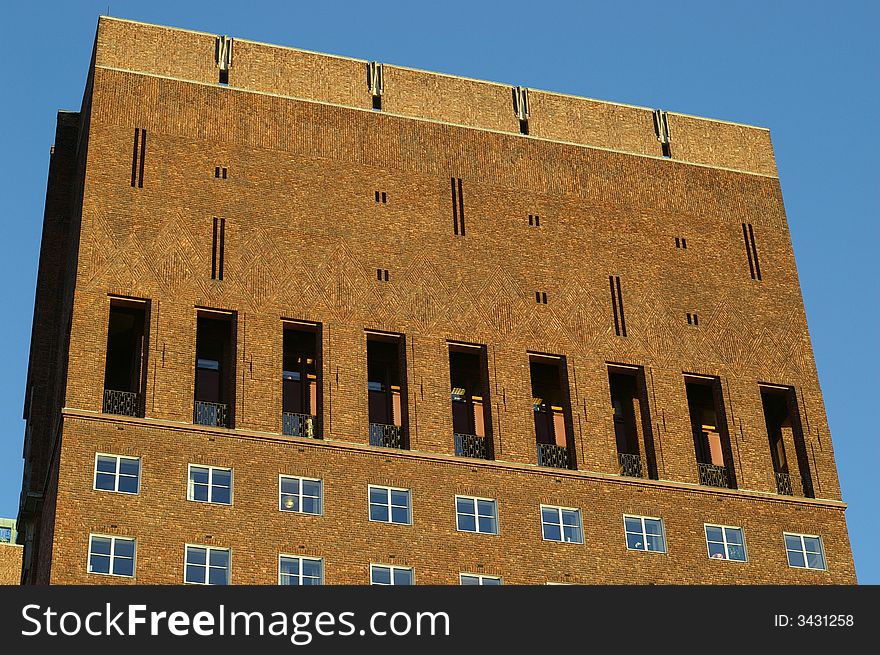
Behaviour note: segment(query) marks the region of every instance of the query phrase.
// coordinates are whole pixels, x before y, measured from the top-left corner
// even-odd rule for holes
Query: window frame
[[[828,565],[827,558],[824,547],[824,541],[820,535],[813,534],[789,532],[783,531],[783,546],[785,550],[786,558],[788,566],[793,569],[821,572],[828,572]],[[819,546],[819,553],[822,558],[823,568],[810,567],[805,544],[804,538],[808,538],[817,539]],[[801,550],[797,551],[790,551],[785,541],[788,536],[799,538],[801,545]],[[803,555],[805,566],[795,566],[791,564],[789,552],[798,552]]]
[[[499,575],[495,575],[481,574],[461,572],[459,575],[459,586],[503,586],[503,577]],[[475,578],[478,580],[477,585],[465,585],[462,580],[465,577]],[[485,585],[484,580],[486,579],[495,580],[499,581],[497,585]]]
[[[540,518],[542,537],[543,541],[567,544],[584,545],[585,539],[582,514],[580,508],[540,504]],[[578,518],[579,537],[580,541],[566,541],[564,538],[564,532],[563,511],[572,511],[576,513]],[[545,534],[544,528],[545,524],[543,514],[545,509],[556,510],[559,519],[560,539],[548,539]]]
[[[308,560],[320,563],[320,573],[318,586],[324,586],[324,559],[320,557],[314,557],[302,555],[297,555],[286,553],[279,553],[278,560],[278,586],[315,586],[317,585],[302,585],[303,576],[302,567],[303,560]],[[281,565],[284,558],[299,560],[299,573],[298,575],[299,585],[285,585],[281,582],[282,578]],[[312,576],[305,576],[310,578]]]
[[[634,552],[641,552],[664,555],[668,554],[668,546],[665,522],[662,517],[647,516],[628,514],[623,515],[625,541],[627,550]],[[646,548],[630,548],[627,536],[629,532],[626,527],[626,518],[637,519],[641,521],[643,542]],[[659,521],[660,525],[660,535],[662,539],[663,547],[663,551],[647,549],[648,535],[645,529],[645,520]]]
[[[709,559],[717,561],[726,561],[740,563],[746,563],[749,561],[744,529],[740,526],[734,526],[708,523],[704,523],[704,534],[706,538],[707,555]],[[709,543],[708,528],[720,528],[722,532],[722,545],[724,546],[725,558],[712,557],[709,547]],[[727,530],[738,530],[742,539],[743,559],[732,559],[729,554],[729,545],[727,535]]]
[[[370,521],[373,522],[397,525],[412,525],[413,521],[412,490],[410,489],[386,486],[382,485],[368,484],[368,516]],[[377,503],[373,503],[370,497],[371,490],[378,489],[387,491],[387,504],[385,506],[388,511],[388,520],[374,519],[371,512],[373,504],[380,505]],[[400,505],[392,505],[392,491],[403,492],[407,494],[407,521],[403,523],[393,520],[393,515],[392,508]]]
[[[500,524],[498,508],[498,504],[496,499],[473,496],[468,496],[456,494],[454,497],[456,529],[458,532],[462,532],[470,534],[500,535]],[[479,518],[478,501],[488,502],[492,503],[493,509],[493,517],[495,524],[495,532],[487,532],[479,529]],[[460,528],[458,505],[459,499],[473,502],[473,506],[475,523],[475,530],[468,530]]]
[[[215,466],[211,465],[189,463],[187,471],[187,500],[193,502],[226,506],[232,506],[234,499],[234,469],[230,467]],[[215,470],[228,471],[230,475],[229,482],[229,502],[227,503],[212,500],[213,496],[213,473]],[[192,480],[192,467],[208,469],[208,500],[201,500],[194,498],[194,492],[195,484]]]
[[[414,567],[375,563],[371,562],[369,571],[370,573],[370,586],[415,586],[415,571]],[[386,568],[390,570],[391,576],[391,584],[387,585],[382,583],[373,582],[373,571],[377,568]],[[402,570],[410,572],[412,584],[410,585],[399,585],[395,584],[395,571]]]
[[[119,577],[134,579],[136,578],[137,557],[137,541],[136,537],[128,537],[120,535],[113,535],[101,533],[89,533],[89,537],[87,553],[86,570],[89,575],[97,575]],[[109,571],[106,573],[91,570],[92,546],[92,542],[94,537],[111,540],[111,548],[109,556]],[[128,559],[116,556],[116,542],[121,540],[124,541],[131,541],[133,544],[132,571],[131,575],[113,573],[113,564],[115,559]]]
[[[142,468],[142,459],[140,456],[120,455],[110,453],[96,452],[94,461],[93,484],[93,490],[101,492],[126,494],[127,495],[139,495],[141,486]],[[119,491],[119,480],[121,475],[120,471],[122,459],[128,459],[137,461],[138,465],[137,484],[137,491],[133,492],[123,491]],[[115,472],[113,474],[115,482],[115,490],[97,488],[98,468],[98,461],[100,457],[115,458],[116,462]],[[112,475],[107,472],[99,472],[105,475]],[[131,477],[126,474],[125,477]]]
[[[222,551],[226,551],[228,555],[227,562],[227,581],[225,586],[232,585],[232,549],[228,547],[212,546],[202,544],[184,543],[184,549],[183,572],[183,583],[186,585],[209,586],[223,586],[225,585],[213,585],[209,582],[210,576],[210,555],[212,550]],[[190,548],[200,548],[206,550],[205,571],[205,582],[191,582],[186,580],[187,572],[187,556]]]
[[[295,513],[313,516],[323,516],[324,512],[324,488],[323,479],[319,478],[313,478],[302,476],[279,474],[278,479],[278,510],[285,513]],[[299,481],[299,492],[297,496],[299,501],[299,507],[302,508],[303,504],[302,500],[304,496],[302,483],[303,481],[316,482],[320,485],[318,498],[319,512],[306,512],[301,509],[297,510],[285,509],[282,503],[282,479],[294,479]],[[310,499],[314,496],[306,496]]]

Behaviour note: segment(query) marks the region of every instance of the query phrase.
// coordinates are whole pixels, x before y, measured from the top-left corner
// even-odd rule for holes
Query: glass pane
[[[502,583],[501,579],[499,578],[488,577],[484,577],[482,581],[482,585],[501,585]]]
[[[228,584],[228,571],[224,568],[217,568],[211,567],[209,570],[209,584],[214,585],[224,585]]]
[[[712,526],[706,526],[706,536],[708,541],[717,542],[723,542],[723,532],[721,528]]]
[[[97,470],[103,472],[115,473],[116,469],[116,457],[98,456],[97,461]]]
[[[790,566],[795,567],[804,568],[806,564],[803,553],[799,551],[792,551],[787,551],[789,564]]]
[[[708,548],[709,556],[714,559],[726,559],[725,554],[724,548],[723,544],[714,542],[708,542]]]
[[[294,586],[299,584],[299,581],[297,577],[281,573],[279,580],[279,584],[283,586]]]
[[[392,523],[407,524],[409,523],[409,513],[408,508],[404,507],[398,507],[394,506],[396,507],[392,507]]]
[[[124,557],[133,558],[135,551],[135,541],[131,539],[116,539],[114,551],[114,555],[118,557]]]
[[[134,560],[130,558],[114,558],[113,563],[113,575],[129,576],[130,577],[134,575]]]
[[[642,533],[642,527],[641,520],[637,518],[629,517],[625,517],[625,529],[627,532]]]
[[[299,511],[299,503],[298,496],[287,494],[282,494],[280,500],[280,507],[282,511],[292,511],[294,512]]]
[[[561,541],[561,530],[559,525],[545,523],[543,526],[543,533],[544,539],[550,540]]]
[[[299,571],[299,562],[298,558],[282,557],[280,560],[279,568],[281,575],[294,576],[298,575]]]
[[[479,585],[479,580],[477,576],[461,575],[460,578],[460,584],[465,586],[470,585]]]
[[[807,553],[807,564],[809,568],[814,569],[824,570],[825,566],[824,559],[821,554],[817,553]]]
[[[186,560],[187,564],[195,564],[204,565],[207,560],[207,551],[205,548],[197,547],[187,547]]]
[[[369,493],[369,499],[371,503],[383,503],[388,504],[388,492],[386,489],[382,488],[371,487]]]
[[[381,505],[370,505],[370,519],[376,521],[383,521],[387,522],[389,519],[389,511],[387,506]]]
[[[204,584],[205,580],[205,570],[204,566],[187,564],[186,569],[185,578],[186,582],[191,583]]]
[[[302,512],[313,514],[321,514],[320,500],[317,498],[305,496],[302,500]]]
[[[626,533],[627,547],[630,549],[641,550],[645,550],[645,546],[644,544],[642,535],[628,532]]]
[[[743,545],[743,534],[741,529],[733,528],[727,528],[726,531],[726,536],[728,544]]]
[[[793,535],[785,535],[785,544],[787,550],[801,550],[802,546],[799,536]]]
[[[662,523],[660,520],[650,519],[645,519],[644,523],[645,525],[645,531],[647,535],[662,535]]]
[[[728,550],[730,560],[740,561],[744,561],[746,560],[744,547],[740,545],[729,545]]]
[[[559,523],[559,518],[557,509],[547,508],[542,508],[542,522],[547,523]]]
[[[482,533],[494,534],[497,533],[497,523],[495,517],[479,517],[479,531]]]
[[[123,476],[119,476],[119,491],[126,493],[137,493],[138,489],[138,477]]]
[[[571,543],[581,543],[582,539],[579,527],[569,526],[564,526],[563,531],[564,541]]]
[[[477,500],[477,506],[478,514],[482,516],[494,517],[496,514],[494,501]]]
[[[201,467],[190,467],[190,480],[196,483],[208,485],[208,469]]]
[[[212,502],[216,503],[225,504],[231,504],[231,489],[226,487],[214,487],[213,489]]]
[[[665,552],[665,548],[662,537],[657,535],[647,535],[647,550],[654,552]]]
[[[313,586],[322,584],[320,578],[314,577],[303,577],[301,584],[306,585]]]
[[[192,500],[208,502],[208,486],[205,484],[195,484],[191,485],[192,491]]]
[[[93,554],[90,558],[90,572],[97,573],[109,573],[110,569],[110,559],[109,555],[97,555]]]
[[[104,473],[97,473],[95,487],[100,490],[115,491],[115,475]]]
[[[295,478],[280,478],[280,492],[283,494],[288,494],[299,495],[299,480]]]
[[[395,569],[394,574],[394,585],[413,585],[413,575],[411,570],[407,569]]]
[[[456,498],[456,511],[459,513],[474,513],[473,500],[469,499],[461,498]]]
[[[139,459],[124,458],[120,460],[120,474],[126,475],[137,476],[139,473]]]
[[[232,472],[228,470],[223,470],[213,469],[213,484],[221,486],[230,487],[232,482]]]
[[[303,495],[308,496],[319,498],[321,495],[321,487],[322,485],[320,481],[308,480],[304,480],[302,483]]]
[[[820,543],[820,539],[813,537],[805,537],[803,538],[805,550],[809,553],[821,553]]]
[[[405,491],[391,491],[391,504],[396,506],[409,507],[409,493]]]
[[[303,576],[314,578],[320,578],[322,574],[322,563],[320,560],[308,559],[304,559],[302,562],[302,570]]]
[[[378,584],[391,585],[391,570],[387,567],[372,567],[371,572],[371,582],[374,584]]]
[[[102,537],[91,537],[91,543],[90,552],[97,554],[109,555],[111,551],[111,539]]]
[[[473,532],[476,531],[476,520],[474,516],[469,514],[458,514],[458,529],[464,531],[469,531]]]
[[[228,567],[229,557],[229,553],[227,550],[217,549],[212,549],[210,552],[210,558],[209,565],[215,567]]]
[[[568,510],[562,510],[562,520],[564,525],[572,527],[580,527],[580,519],[578,511]]]

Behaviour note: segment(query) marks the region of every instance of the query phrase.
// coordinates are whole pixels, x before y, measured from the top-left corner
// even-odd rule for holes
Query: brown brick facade
[[[852,583],[855,577],[834,460],[768,131],[669,113],[672,158],[663,158],[650,110],[531,90],[528,136],[521,136],[510,87],[384,65],[382,111],[372,111],[365,62],[234,40],[228,88],[217,84],[216,37],[104,18],[99,23],[94,65],[78,126],[80,141],[66,147],[70,176],[83,176],[64,194],[72,253],[63,260],[44,234],[34,331],[48,334],[31,353],[32,416],[38,408],[48,416],[30,438],[45,479],[32,475],[24,489],[43,494],[42,506],[22,513],[35,537],[30,582],[77,583],[131,581],[87,574],[89,532],[137,538],[137,583],[182,583],[184,543],[232,548],[232,582],[274,584],[279,553],[323,557],[326,583],[366,583],[370,562],[413,566],[417,583],[455,584],[460,572],[502,575],[506,583]],[[110,297],[150,300],[144,419],[101,414]],[[234,430],[192,426],[197,308],[235,311]],[[323,441],[281,436],[282,319],[320,323]],[[405,335],[409,451],[368,446],[366,329]],[[493,462],[455,456],[450,406],[448,340],[487,347]],[[528,352],[563,355],[571,405],[567,420],[575,471],[537,466]],[[620,476],[607,364],[643,366],[658,481]],[[730,436],[729,457],[737,490],[699,486],[684,374],[718,377]],[[760,394],[760,384],[792,386],[797,396],[805,462],[816,498],[778,495]],[[136,497],[92,490],[96,452],[141,457],[142,480]],[[189,463],[234,468],[234,502],[227,507],[185,500]],[[293,515],[277,511],[279,473],[324,480],[324,516]],[[375,524],[366,518],[369,483],[412,489],[412,526]],[[495,498],[499,507],[500,535],[470,535],[455,530],[455,494]],[[583,545],[542,541],[540,504],[580,508],[585,533]],[[663,555],[626,550],[623,514],[662,517],[669,551]],[[718,562],[707,558],[703,523],[743,527],[749,562]],[[822,536],[828,571],[808,571],[787,567],[783,531]],[[59,347],[66,363],[63,401],[55,400],[34,377]],[[212,279],[214,217],[225,219],[224,279]],[[466,235],[454,235],[450,181],[461,178]],[[608,278],[619,279],[627,335],[616,329]],[[70,302],[69,350],[63,310],[50,325],[40,320]],[[134,130],[147,133],[141,174]],[[52,266],[63,269],[63,281],[44,281]],[[47,200],[46,230],[55,219]]]

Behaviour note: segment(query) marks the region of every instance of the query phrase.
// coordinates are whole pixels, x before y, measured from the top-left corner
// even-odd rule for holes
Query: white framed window
[[[649,552],[666,553],[665,535],[662,518],[625,515],[624,520],[627,549]]]
[[[216,585],[230,585],[230,549],[186,544],[185,549],[185,572],[184,583],[189,584]]]
[[[541,505],[542,534],[544,540],[583,544],[583,534],[580,509]]]
[[[456,496],[456,522],[457,530],[461,531],[488,534],[498,534],[498,527],[497,504],[495,500],[475,497]]]
[[[232,469],[226,468],[189,464],[187,500],[220,504],[232,504],[232,492],[233,476]]]
[[[136,457],[123,456],[110,454],[97,453],[95,458],[94,489],[98,490],[132,494],[139,494],[140,459]]]
[[[784,533],[785,547],[789,566],[795,568],[802,568],[822,571],[827,570],[823,544],[820,536],[791,533]]]
[[[108,535],[90,534],[88,561],[88,573],[128,577],[134,577],[135,571],[136,547],[136,540],[132,538],[120,537]]]
[[[283,475],[279,477],[279,511],[321,515],[323,510],[323,489],[322,480]]]
[[[281,554],[279,558],[279,585],[323,585],[323,560],[319,558],[313,558]]]
[[[403,489],[369,485],[369,519],[373,521],[401,524],[411,524],[412,520],[411,511],[411,494],[409,490]]]
[[[502,578],[499,576],[460,573],[460,586],[483,585],[502,585]]]
[[[410,567],[403,567],[387,565],[370,564],[370,585],[414,585],[414,570]]]
[[[704,524],[709,558],[715,559],[745,562],[747,558],[742,527],[737,527],[709,524]]]

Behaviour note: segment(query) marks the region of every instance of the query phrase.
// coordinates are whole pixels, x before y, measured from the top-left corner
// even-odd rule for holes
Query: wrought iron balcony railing
[[[797,496],[803,496],[805,495],[802,483],[799,475],[793,473],[774,471],[777,493],[782,495]]]
[[[489,459],[489,451],[486,438],[469,434],[454,433],[455,454],[459,456],[483,459]]]
[[[229,427],[229,413],[227,404],[202,401],[195,401],[194,423],[201,425],[220,427]]]
[[[375,423],[369,423],[369,429],[370,445],[391,448],[406,449],[404,429],[402,427],[394,425]]]
[[[289,436],[303,437],[320,439],[321,435],[318,426],[318,420],[316,416],[305,414],[282,412],[282,434]]]
[[[701,485],[725,488],[730,488],[730,477],[728,469],[726,467],[703,463],[698,463],[699,482]]]
[[[646,477],[647,468],[642,458],[639,454],[625,453],[618,453],[618,467],[620,475],[631,477]]]
[[[569,454],[567,448],[555,444],[537,443],[537,455],[538,465],[542,466],[560,468],[570,468]]]
[[[138,392],[133,392],[105,389],[104,394],[102,411],[105,413],[130,416],[136,417],[141,415],[140,408],[141,408],[140,395]]]

